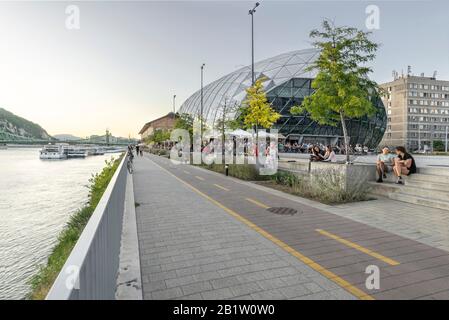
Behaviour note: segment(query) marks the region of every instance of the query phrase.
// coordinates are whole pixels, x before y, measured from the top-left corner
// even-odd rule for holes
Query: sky
[[[251,62],[250,21],[248,10],[254,5],[254,1],[76,1],[37,1],[0,2],[0,106],[16,114],[39,124],[52,135],[66,133],[83,137],[93,134],[103,134],[107,128],[116,136],[136,137],[144,123],[166,114],[172,110],[174,93],[177,107],[200,87],[200,65],[205,62],[205,85]],[[449,80],[449,2],[444,0],[384,1],[262,1],[255,15],[255,61],[261,60],[285,52],[312,47],[308,35],[311,29],[318,28],[324,18],[332,19],[336,25],[347,25],[373,32],[372,39],[381,45],[374,62],[372,78],[380,83],[392,80],[392,70],[406,72],[409,64],[414,74],[432,75],[437,69],[437,78]],[[365,23],[368,16],[364,11],[368,5],[377,5],[379,9],[379,29],[368,30]],[[76,5],[79,10],[79,28],[67,28],[66,20],[73,21],[66,11],[68,5]]]

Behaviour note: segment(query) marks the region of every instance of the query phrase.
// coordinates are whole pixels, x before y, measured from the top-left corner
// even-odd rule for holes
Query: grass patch
[[[85,227],[113,176],[123,156],[123,155],[117,159],[111,158],[110,161],[105,160],[105,166],[101,172],[94,175],[89,179],[90,184],[89,189],[90,189],[87,204],[72,215],[64,228],[58,236],[57,242],[48,258],[47,263],[39,268],[39,271],[30,280],[31,290],[27,295],[27,299],[38,300],[43,300],[46,296],[67,259]]]
[[[336,170],[328,170],[310,175],[297,175],[288,172],[280,171],[273,175],[269,181],[258,183],[269,187],[288,193],[306,198],[327,204],[337,204],[370,200],[368,196],[369,188],[366,184],[360,184],[351,188],[345,187],[345,176]]]

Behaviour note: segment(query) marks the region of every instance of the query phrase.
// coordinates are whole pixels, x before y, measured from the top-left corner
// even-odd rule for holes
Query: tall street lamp
[[[201,102],[200,119],[200,129],[201,147],[203,143],[203,75],[205,64],[204,62],[201,66]]]
[[[259,2],[256,2],[255,7],[254,5],[253,9],[249,10],[249,15],[251,15],[251,33],[252,51],[252,84],[253,86],[255,82],[254,63],[254,13],[256,12],[256,8],[260,5]]]
[[[173,95],[173,114],[175,114],[175,103],[176,95],[177,94]]]

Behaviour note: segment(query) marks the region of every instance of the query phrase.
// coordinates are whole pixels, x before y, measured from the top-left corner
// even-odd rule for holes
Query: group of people
[[[334,149],[331,145],[326,146],[325,150],[324,151],[317,145],[316,145],[312,147],[311,151],[310,160],[314,162],[321,162],[319,161],[328,162],[337,162],[337,158]]]
[[[141,146],[137,144],[138,145],[128,145],[128,155],[132,158],[134,158],[134,155],[133,150],[137,151],[136,152],[136,156],[143,156],[143,150]]]
[[[417,169],[415,161],[412,155],[409,154],[404,147],[400,146],[395,148],[395,152],[391,153],[388,147],[383,147],[381,154],[378,155],[377,160],[377,173],[378,177],[377,182],[382,184],[383,180],[387,178],[387,173],[393,172],[396,177],[396,184],[403,184],[403,180],[402,177],[403,175],[407,176],[416,173]]]
[[[322,151],[326,150],[327,146],[317,143],[299,143],[295,141],[286,141],[285,143],[279,142],[279,152],[288,153],[312,153],[312,149],[318,146]],[[349,154],[354,154],[361,155],[370,153],[369,147],[358,144],[354,146],[349,144]],[[342,154],[342,155],[346,153],[345,144],[341,145],[337,144],[337,145],[333,146],[333,151],[337,154]]]

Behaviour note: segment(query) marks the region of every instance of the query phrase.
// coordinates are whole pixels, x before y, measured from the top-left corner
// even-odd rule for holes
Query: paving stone
[[[217,300],[228,299],[234,297],[233,293],[231,292],[229,288],[224,288],[220,289],[202,292],[201,294],[204,300]]]
[[[183,294],[181,288],[177,287],[175,288],[171,288],[169,289],[152,292],[151,295],[152,299],[159,300],[163,300],[174,299],[182,296]]]

